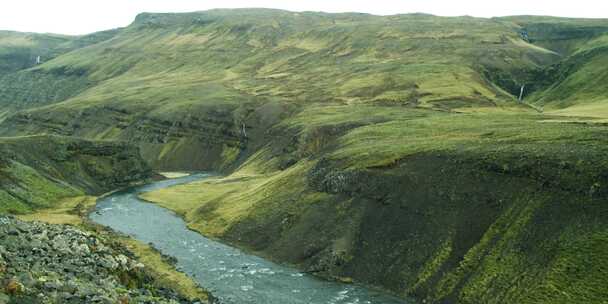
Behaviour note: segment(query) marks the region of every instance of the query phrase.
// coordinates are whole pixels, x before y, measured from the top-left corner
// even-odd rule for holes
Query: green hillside
[[[25,107],[38,105],[45,102],[63,100],[82,90],[86,86],[86,82],[80,81],[71,82],[70,72],[61,69],[55,70],[48,74],[39,72],[38,66],[72,50],[82,48],[109,39],[116,34],[119,30],[110,30],[83,36],[68,36],[49,34],[24,33],[4,31],[0,31],[0,98],[3,106],[0,112],[0,120],[8,113]]]
[[[535,103],[551,108],[565,108],[572,107],[573,114],[581,109],[589,107],[605,106],[608,101],[608,91],[605,84],[608,79],[608,71],[604,68],[608,62],[608,34],[604,34],[585,43],[580,46],[559,65],[555,67],[555,71],[557,80],[545,91],[535,96]],[[602,117],[603,113],[596,113],[597,116]]]
[[[560,110],[556,114],[565,115],[576,115],[592,117],[606,117],[606,104],[608,93],[604,84],[608,79],[608,75],[604,68],[608,59],[608,19],[578,19],[526,16],[500,18],[500,20],[512,22],[521,26],[521,31],[525,33],[529,42],[554,51],[562,56],[561,60],[547,67],[533,78],[532,85],[543,88],[537,91],[529,98],[531,102],[550,111]]]
[[[0,76],[28,68],[36,65],[38,55],[45,61],[52,59],[61,53],[62,45],[66,45],[70,43],[73,38],[68,36],[53,35],[35,34],[22,33],[18,32],[0,31]]]
[[[544,16],[514,16],[498,18],[496,19],[505,22],[510,22],[520,27],[522,31],[526,33],[528,42],[538,45],[556,52],[564,56],[570,55],[578,50],[581,45],[602,35],[608,32],[608,19],[587,19],[563,18]]]
[[[29,134],[51,130],[60,134],[108,139],[138,140],[146,159],[154,166],[169,169],[226,169],[245,149],[244,134],[249,133],[248,142],[256,142],[257,133],[311,104],[375,105],[402,106],[445,110],[472,107],[513,106],[514,94],[519,92],[519,84],[544,65],[559,59],[555,53],[522,41],[516,26],[494,20],[467,17],[447,18],[424,15],[403,15],[384,17],[361,14],[296,13],[261,9],[257,10],[216,10],[187,14],[140,14],[134,23],[109,40],[70,52],[27,72],[31,81],[16,81],[27,86],[27,90],[2,90],[0,102],[27,107],[52,103],[47,107],[16,114],[2,128],[5,135]],[[205,151],[194,160],[193,151]]]
[[[145,163],[141,160],[137,149],[121,143],[103,142],[93,142],[80,139],[41,135],[24,137],[0,138],[0,213],[25,213],[41,208],[48,208],[59,202],[62,198],[92,194],[100,194],[148,178],[151,172]]]
[[[138,101],[138,106],[183,106],[254,99],[258,101],[323,102],[363,103],[380,102],[447,107],[461,98],[474,104],[489,105],[511,97],[492,83],[492,72],[500,71],[503,82],[520,80],[540,65],[558,59],[554,53],[524,42],[514,26],[492,20],[466,17],[446,18],[427,15],[408,15],[385,17],[357,14],[296,13],[267,10],[215,10],[189,14],[142,14],[129,26],[112,39],[88,48],[75,51],[43,65],[39,71],[48,76],[60,71],[69,76],[80,76],[99,85],[71,99],[71,106],[88,107],[96,103],[115,103],[119,101]]]
[[[177,14],[140,14],[131,25],[89,45],[76,48],[38,66],[10,74],[0,79],[0,103],[9,109],[0,125],[0,136],[19,136],[46,133],[108,141],[122,140],[138,146],[141,155],[154,170],[215,170],[227,176],[146,194],[145,198],[177,211],[196,230],[282,262],[290,263],[321,276],[354,280],[434,303],[603,303],[606,298],[608,176],[606,74],[608,20],[520,16],[503,18],[442,17],[420,14],[385,16],[358,14],[299,13],[262,9],[239,9]],[[524,102],[518,102],[521,85],[525,85]]]
[[[39,64],[36,57],[40,56],[40,63],[44,63],[72,50],[82,48],[108,39],[116,34],[119,30],[109,30],[88,35],[80,36],[70,36],[49,34],[26,33],[7,31],[0,31],[0,76],[33,67]]]

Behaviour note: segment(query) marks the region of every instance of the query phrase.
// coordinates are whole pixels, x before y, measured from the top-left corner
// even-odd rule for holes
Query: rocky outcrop
[[[0,217],[0,303],[166,303],[202,303],[198,301],[190,301],[180,297],[175,291],[155,287],[153,279],[146,271],[146,266],[138,262],[132,253],[122,247],[91,233],[82,231],[70,226],[23,222],[11,217]]]

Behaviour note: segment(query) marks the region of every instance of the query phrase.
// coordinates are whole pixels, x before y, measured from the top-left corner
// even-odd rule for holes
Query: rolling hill
[[[176,211],[186,219],[191,228],[278,261],[290,263],[325,277],[347,278],[434,303],[602,303],[606,298],[608,221],[606,204],[608,179],[605,68],[608,21],[526,16],[500,18],[440,17],[422,14],[379,16],[352,13],[333,14],[256,9],[238,9],[176,14],[141,13],[130,26],[102,35],[104,39],[69,50],[39,65],[12,72],[0,78],[0,103],[7,109],[0,127],[0,136],[20,136],[46,133],[97,140],[128,142],[139,147],[142,156],[155,170],[215,170],[226,176],[149,193],[144,197]],[[518,102],[521,86],[525,85],[524,102]]]
[[[56,71],[51,75],[44,75],[35,72],[37,66],[73,50],[85,47],[108,39],[118,32],[118,30],[110,30],[83,36],[69,36],[48,34],[25,33],[5,31],[0,31],[0,81],[1,85],[0,96],[3,106],[0,112],[0,120],[8,113],[25,107],[22,103],[32,103],[36,104],[41,100],[60,101],[69,96],[71,91],[78,89],[69,85],[61,76],[61,72]]]
[[[520,90],[517,84],[544,65],[557,59],[554,53],[523,41],[516,27],[493,20],[470,18],[444,18],[425,15],[410,15],[383,17],[360,14],[295,13],[270,10],[214,10],[206,12],[187,14],[142,14],[128,27],[103,42],[73,51],[18,75],[17,87],[9,76],[0,86],[12,88],[2,90],[1,102],[18,108],[50,106],[12,116],[3,134],[12,135],[54,129],[61,134],[112,139],[138,139],[146,158],[155,165],[169,168],[192,167],[204,169],[224,167],[234,159],[219,161],[222,155],[235,156],[241,148],[243,123],[246,129],[264,129],[277,122],[276,116],[288,115],[310,104],[375,104],[440,109],[511,104],[514,97],[508,93]],[[182,164],[176,158],[192,157],[188,148],[209,151],[208,156],[191,164]],[[196,136],[178,136],[180,132],[192,135],[193,129],[205,130]],[[226,142],[220,142],[209,134],[217,134]]]

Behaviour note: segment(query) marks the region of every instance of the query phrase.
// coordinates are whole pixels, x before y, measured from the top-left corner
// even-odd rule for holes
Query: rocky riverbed
[[[9,303],[116,303],[124,304],[131,303],[204,303],[200,301],[191,301],[182,297],[172,290],[156,287],[152,278],[147,272],[145,266],[137,261],[132,253],[116,243],[97,235],[65,225],[53,225],[34,222],[24,222],[10,216],[0,216],[0,304]]]

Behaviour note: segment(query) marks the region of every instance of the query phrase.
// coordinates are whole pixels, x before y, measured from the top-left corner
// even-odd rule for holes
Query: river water
[[[145,243],[153,243],[156,248],[163,253],[177,258],[177,268],[195,279],[205,288],[210,291],[225,304],[243,304],[247,303],[264,304],[394,304],[412,303],[380,292],[356,285],[325,281],[300,272],[296,269],[279,265],[259,257],[247,254],[237,249],[209,239],[187,228],[185,222],[171,211],[156,205],[138,199],[138,194],[206,178],[207,174],[195,174],[185,177],[160,181],[145,185],[131,188],[118,192],[99,200],[96,209],[90,216],[93,221],[129,235]]]

